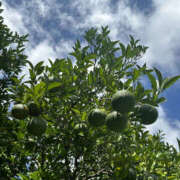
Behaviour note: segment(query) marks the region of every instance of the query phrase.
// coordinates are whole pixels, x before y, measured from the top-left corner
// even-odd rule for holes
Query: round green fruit
[[[127,116],[117,112],[118,111],[115,111],[111,112],[111,113],[107,115],[106,120],[106,124],[108,129],[115,132],[123,132],[126,128],[128,124],[128,121]]]
[[[90,113],[88,117],[89,124],[94,127],[98,127],[104,125],[105,123],[106,113],[104,109],[93,109]]]
[[[25,119],[28,115],[28,111],[29,111],[27,106],[23,104],[15,104],[13,107],[11,112],[13,117],[19,119]]]
[[[28,105],[29,111],[29,115],[32,116],[39,116],[41,112],[40,108],[36,103],[32,102],[31,101]]]
[[[37,117],[39,118],[35,117],[31,119],[31,122],[30,120],[27,126],[27,129],[29,133],[35,136],[40,136],[44,133],[45,133],[47,125],[46,121],[43,119],[39,117]]]
[[[147,104],[143,104],[136,106],[135,111],[136,116],[140,121],[142,124],[149,125],[153,123],[157,120],[158,116],[158,112],[156,108],[154,106]]]
[[[135,103],[135,99],[134,95],[130,92],[126,90],[120,90],[122,91],[117,91],[112,97],[112,103],[111,101],[112,107],[115,111],[117,111],[121,113],[127,113],[131,111],[132,110],[133,110]]]

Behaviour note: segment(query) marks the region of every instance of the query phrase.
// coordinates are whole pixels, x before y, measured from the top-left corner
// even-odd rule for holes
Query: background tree
[[[17,176],[23,179],[50,179],[54,180],[61,179],[116,179],[120,180],[161,179],[180,179],[180,174],[178,170],[180,165],[180,156],[176,149],[163,141],[163,134],[160,132],[154,135],[145,130],[143,123],[139,121],[138,109],[141,104],[147,104],[151,105],[155,108],[166,99],[160,95],[163,91],[174,83],[180,76],[168,78],[164,78],[159,70],[155,68],[150,69],[146,65],[138,66],[138,61],[146,51],[147,47],[138,44],[139,41],[130,36],[130,43],[126,46],[118,41],[112,41],[108,36],[110,32],[108,27],[102,27],[99,33],[98,29],[92,28],[85,32],[84,38],[86,46],[82,47],[81,43],[78,39],[73,48],[73,52],[65,59],[49,60],[49,66],[43,65],[43,61],[38,63],[34,66],[28,60],[30,80],[26,81],[21,78],[14,78],[14,83],[7,89],[13,102],[21,104],[13,107],[13,114],[9,113],[7,122],[12,122],[14,126],[8,137],[13,133],[14,137],[13,141],[1,147],[1,156],[7,161],[2,161],[1,168],[1,173],[6,174],[6,178],[17,179]],[[120,133],[110,130],[107,126],[106,122],[101,127],[95,127],[90,124],[89,117],[93,109],[105,109],[108,115],[113,111],[111,102],[113,95],[119,90],[126,90],[134,95],[136,102],[135,107],[125,115],[128,120],[128,124],[126,129]],[[25,104],[29,110],[27,116],[24,120],[15,118],[11,115],[17,116],[26,111]],[[151,87],[145,88],[142,83],[140,78],[146,78],[150,81]],[[22,89],[22,93],[19,93],[18,89]]]
[[[23,36],[21,36],[16,33],[14,33],[4,24],[2,15],[1,17],[0,15],[0,153],[0,176],[6,176],[7,174],[3,167],[4,163],[8,165],[9,168],[11,163],[10,160],[6,157],[11,154],[11,142],[14,141],[14,135],[13,131],[15,131],[16,123],[10,120],[10,118],[7,113],[10,104],[12,99],[10,96],[11,96],[8,92],[8,88],[14,84],[14,78],[16,78],[17,80],[18,75],[21,71],[23,66],[25,66],[26,58],[27,58],[25,54],[24,53],[24,44],[26,41],[27,35]],[[2,13],[3,9],[0,9],[0,13]],[[1,2],[0,5],[1,7]]]
[[[20,73],[22,69],[21,68],[25,65],[26,55],[24,55],[24,42],[26,41],[27,35],[23,36],[19,36],[18,33],[14,33],[4,24],[2,15],[1,17],[0,15],[0,40],[1,38],[0,45],[0,112],[5,112],[7,111],[8,103],[9,96],[8,96],[6,88],[11,84],[13,83],[13,77],[17,77],[19,73]],[[2,13],[3,9],[0,9],[0,13]],[[0,1],[0,5],[1,7],[1,3]]]

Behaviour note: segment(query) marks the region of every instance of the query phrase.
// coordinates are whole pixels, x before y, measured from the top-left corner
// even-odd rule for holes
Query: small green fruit
[[[117,112],[118,111],[115,111],[111,112],[111,113],[107,115],[106,120],[106,124],[108,128],[109,129],[116,132],[120,132],[120,133],[124,131],[126,128],[128,124],[128,121],[127,116]]]
[[[32,102],[31,101],[28,105],[29,111],[29,115],[32,116],[39,116],[41,112],[40,108],[36,103]]]
[[[111,101],[112,107],[115,111],[117,111],[121,113],[127,113],[131,111],[131,109],[132,111],[135,104],[135,99],[134,95],[130,92],[126,90],[120,90],[122,91],[117,91],[112,97],[112,103]]]
[[[139,118],[139,119],[142,124],[149,125],[153,123],[157,120],[158,116],[158,112],[156,108],[154,106],[147,104],[144,104],[136,106],[135,111],[136,117]]]
[[[36,136],[40,136],[44,133],[45,133],[47,125],[46,121],[43,119],[39,117],[37,117],[39,118],[35,117],[28,123],[27,128],[28,132],[33,135]]]
[[[26,105],[22,104],[15,104],[13,107],[11,112],[13,117],[19,119],[25,119],[28,115],[28,107]]]
[[[88,117],[88,120],[91,126],[96,127],[97,127],[101,126],[105,124],[106,113],[104,109],[93,109],[90,113]]]

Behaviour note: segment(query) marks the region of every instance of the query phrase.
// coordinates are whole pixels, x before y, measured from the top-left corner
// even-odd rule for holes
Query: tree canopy
[[[2,117],[4,112],[5,114],[9,105],[9,96],[7,90],[7,86],[8,88],[10,84],[13,84],[13,78],[18,76],[18,75],[21,71],[23,66],[25,65],[27,56],[24,53],[24,44],[27,40],[27,35],[21,36],[16,32],[15,33],[10,30],[4,23],[3,18],[4,17],[0,16],[0,112]],[[2,13],[3,9],[0,9],[0,13]],[[1,6],[1,1],[0,3],[0,8]]]
[[[15,180],[19,178],[23,180],[33,179],[34,180],[49,179],[54,180],[61,179],[74,180],[100,179],[135,180],[159,180],[169,179],[176,180],[180,179],[180,155],[174,147],[164,142],[163,135],[161,131],[153,135],[149,133],[144,126],[149,120],[146,116],[142,116],[142,104],[145,112],[152,109],[156,112],[157,108],[166,99],[160,94],[178,80],[180,76],[170,77],[163,77],[160,71],[156,68],[149,68],[145,63],[139,66],[138,61],[145,53],[148,47],[139,44],[139,40],[135,40],[131,34],[129,43],[125,45],[119,41],[112,41],[109,36],[110,31],[108,27],[103,27],[99,30],[96,28],[91,28],[85,32],[83,46],[81,41],[77,40],[72,51],[67,58],[49,60],[49,65],[44,65],[44,61],[38,62],[35,66],[22,54],[24,47],[23,43],[26,36],[13,35],[8,28],[2,22],[0,25],[2,38],[0,40],[1,48],[1,68],[6,74],[11,76],[12,83],[2,88],[8,96],[7,105],[4,104],[4,96],[0,98],[2,108],[6,105],[6,111],[1,111],[0,136],[0,174],[2,178]],[[107,122],[110,118],[124,120],[128,123],[122,129],[120,132],[118,128],[119,124],[123,126],[123,121],[117,124],[117,132],[110,128]],[[120,91],[120,97],[126,99],[130,99],[127,109],[120,112],[116,108],[117,101],[119,107],[119,99],[114,95]],[[20,66],[25,64],[29,67],[29,79],[17,76]],[[141,80],[147,78],[151,86],[146,88]],[[13,51],[10,47],[15,42],[20,44]],[[119,109],[125,106],[126,102],[125,99]],[[104,120],[104,123],[96,123],[96,120]],[[152,110],[150,114],[151,119],[154,118]],[[7,67],[7,62],[13,65]]]

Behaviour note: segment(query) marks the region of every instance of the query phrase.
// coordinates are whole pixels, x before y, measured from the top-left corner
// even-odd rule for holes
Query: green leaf
[[[33,69],[29,69],[29,72],[31,81],[33,81],[33,83],[36,79],[36,75]]]
[[[167,179],[170,180],[175,180],[176,179],[176,175],[172,176],[174,175],[170,176],[168,176]]]
[[[136,69],[134,69],[133,76],[133,81],[137,80],[140,75],[141,75],[141,71]]]
[[[21,179],[22,180],[28,180],[30,179],[26,176],[22,174],[17,174]]]
[[[126,58],[131,58],[132,56],[131,49],[130,45],[128,45],[126,51]]]
[[[50,59],[48,59],[49,62],[52,68],[53,65],[53,61]]]
[[[119,43],[122,53],[122,56],[125,56],[126,54],[126,50],[125,46],[121,43]]]
[[[180,141],[177,137],[176,139],[177,139],[179,151],[180,151]]]
[[[34,89],[34,95],[37,97],[42,97],[44,95],[45,89],[45,85],[47,85],[43,82],[41,82],[35,86]]]
[[[145,94],[144,93],[145,89],[144,91],[144,88],[140,82],[138,82],[136,88],[135,94],[137,98],[141,98],[144,97]]]
[[[36,73],[38,75],[42,73],[44,69],[44,66],[41,65],[45,62],[41,61],[39,63],[38,62],[34,68],[34,70]]]
[[[129,88],[132,82],[132,79],[128,79],[124,84],[124,88],[126,89]]]
[[[87,55],[84,59],[86,61],[93,59],[96,59],[97,57],[97,55],[95,54],[91,54]]]
[[[78,115],[80,115],[81,114],[79,110],[74,108],[72,108],[72,111],[76,113]]]
[[[88,75],[88,84],[91,85],[93,84],[93,73],[91,71]]]
[[[129,35],[130,39],[130,43],[132,47],[136,44],[135,43],[134,39],[132,35]]]
[[[87,116],[87,113],[84,111],[82,115],[82,119],[81,117],[82,121],[85,121]]]
[[[26,64],[27,62],[33,71],[34,67],[32,63],[28,60],[26,60]]]
[[[121,56],[118,57],[114,60],[116,60],[114,64],[113,62],[112,68],[118,70],[119,68],[120,70],[123,64],[123,60],[122,62],[123,57]]]
[[[158,78],[159,86],[160,87],[161,87],[163,80],[162,74],[161,73],[158,69],[154,67],[153,69],[154,69]]]
[[[33,171],[35,172],[29,173],[29,175],[32,180],[41,180],[42,178],[41,179],[40,175],[38,171]]]
[[[49,84],[47,89],[50,90],[54,88],[56,88],[62,85],[61,84],[60,82],[53,82]]]
[[[180,80],[180,75],[177,75],[179,76],[175,76],[170,78],[165,78],[162,84],[161,88],[161,92],[173,85],[179,78]]]
[[[157,90],[157,84],[156,79],[151,73],[147,73],[147,75],[151,83],[151,86],[154,92],[155,91]]]
[[[165,97],[161,97],[157,99],[156,102],[157,103],[159,104],[166,101],[166,98]]]

